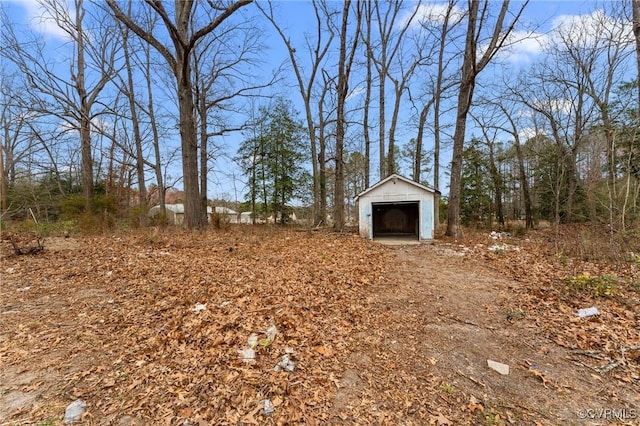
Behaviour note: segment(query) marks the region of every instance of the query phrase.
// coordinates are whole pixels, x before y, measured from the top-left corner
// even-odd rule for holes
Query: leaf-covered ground
[[[365,241],[354,235],[245,229],[222,232],[194,233],[143,231],[136,234],[44,240],[45,252],[31,256],[14,256],[9,242],[3,241],[0,295],[0,425],[61,425],[65,407],[79,397],[89,404],[81,422],[88,425],[337,424],[604,424],[607,420],[590,409],[625,410],[623,423],[634,424],[640,405],[640,337],[639,262],[632,260],[612,266],[580,263],[554,255],[543,235],[526,240],[509,239],[503,250],[489,250],[496,243],[485,234],[461,243],[389,247]],[[590,276],[615,275],[618,279],[613,297],[599,297],[567,287],[565,278],[589,272]],[[240,353],[253,333],[263,340],[270,325],[278,329],[275,339],[256,346],[256,361],[244,362]],[[511,373],[505,377],[487,368],[487,358],[511,365]],[[599,317],[576,318],[575,310],[597,305]],[[294,372],[274,370],[286,354],[295,362]],[[272,414],[264,415],[265,398],[274,406]]]

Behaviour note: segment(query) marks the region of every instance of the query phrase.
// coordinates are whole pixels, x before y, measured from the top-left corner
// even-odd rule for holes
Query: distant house
[[[281,213],[277,213],[275,220],[273,214],[269,216],[266,220],[259,214],[255,214],[255,223],[258,224],[271,223],[269,224],[277,223],[281,223]],[[254,216],[252,212],[241,212],[239,216],[239,223],[244,224],[254,224],[254,219],[253,221]],[[287,217],[287,223],[297,223],[298,221],[297,217],[295,212],[291,211]]]
[[[254,223],[253,218],[253,213],[249,211],[247,212],[241,212],[239,218],[239,223],[244,224],[252,224]],[[257,218],[256,217],[256,222],[258,222]]]
[[[216,214],[220,216],[223,221],[234,224],[238,223],[238,212],[232,209],[225,207],[220,206],[216,206],[214,210]]]
[[[439,199],[440,192],[394,173],[359,194],[356,198],[358,204],[359,220],[359,234],[366,238],[372,239],[383,237],[406,237],[418,240],[431,240],[434,236],[436,204]]]
[[[182,225],[184,222],[184,204],[165,204],[166,211],[166,215],[167,219],[170,224],[178,225]],[[151,217],[157,217],[160,213],[160,206],[156,205],[149,210],[148,215]],[[207,209],[207,215],[210,222],[210,217],[212,212],[212,208],[208,206]]]

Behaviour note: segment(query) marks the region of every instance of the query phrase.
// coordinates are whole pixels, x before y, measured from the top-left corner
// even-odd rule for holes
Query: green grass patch
[[[577,292],[590,294],[596,297],[612,297],[617,293],[618,285],[618,278],[612,275],[592,276],[587,273],[576,275],[565,278],[564,282],[570,289]]]

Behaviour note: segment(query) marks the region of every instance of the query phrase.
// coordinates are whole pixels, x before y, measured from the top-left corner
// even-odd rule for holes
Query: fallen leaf
[[[330,348],[324,345],[320,345],[322,346],[316,346],[315,348],[316,352],[328,357],[333,355],[333,350]]]

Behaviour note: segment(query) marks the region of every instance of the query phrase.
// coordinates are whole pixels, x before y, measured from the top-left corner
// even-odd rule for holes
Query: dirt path
[[[597,415],[597,409],[624,410],[627,424],[636,424],[640,398],[637,383],[625,387],[573,362],[568,351],[539,335],[533,322],[523,316],[509,289],[519,284],[502,277],[483,264],[446,245],[413,245],[390,248],[396,267],[368,301],[372,311],[372,322],[385,325],[365,335],[357,336],[360,349],[347,373],[344,386],[353,403],[358,401],[379,400],[381,394],[388,393],[388,402],[403,424],[423,424],[426,419],[432,424],[545,424],[554,425],[607,424],[612,415]],[[488,359],[510,365],[510,373],[504,376],[487,367]],[[364,413],[354,406],[354,420]],[[404,394],[392,394],[400,388]]]

